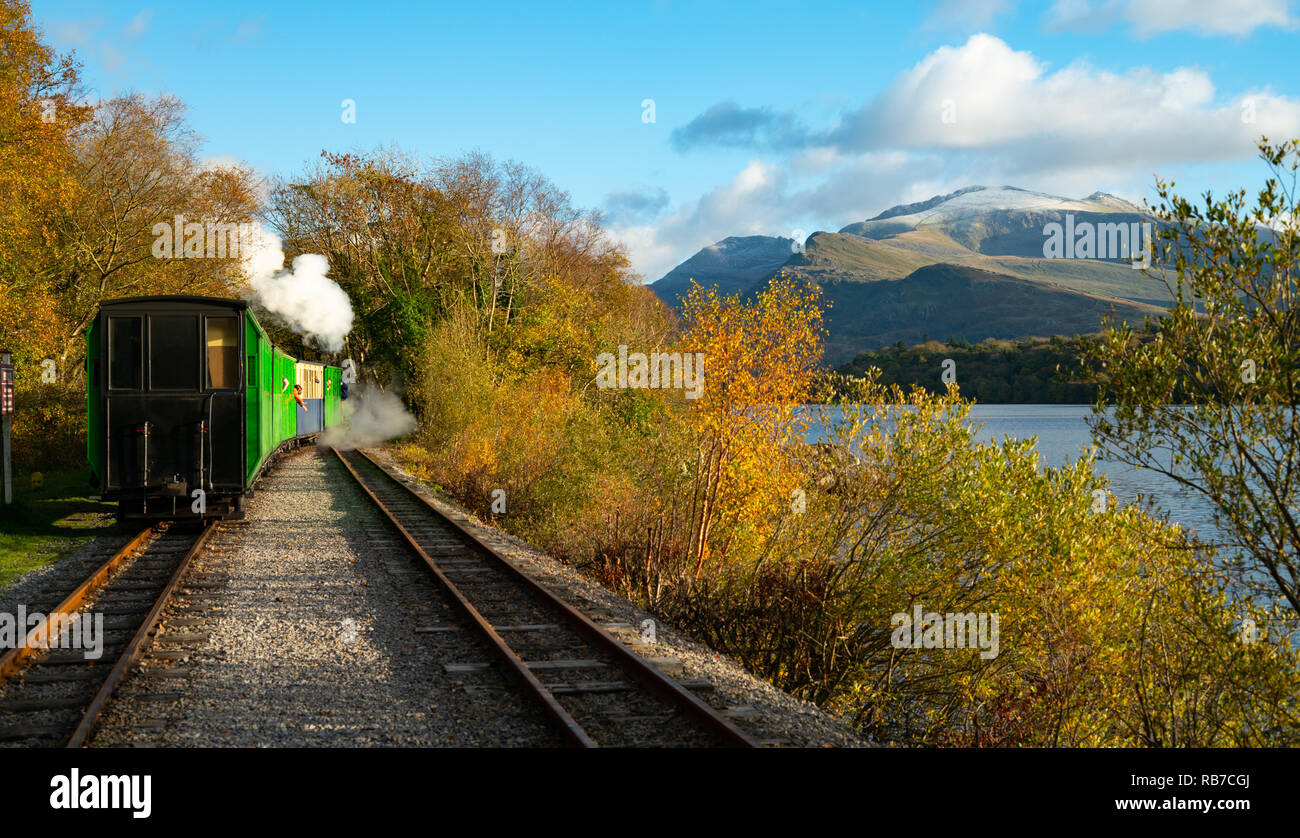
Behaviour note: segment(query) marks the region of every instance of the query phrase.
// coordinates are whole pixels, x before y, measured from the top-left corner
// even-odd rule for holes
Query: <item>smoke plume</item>
[[[320,444],[333,446],[342,450],[372,446],[414,431],[418,422],[406,409],[403,403],[395,394],[365,385],[353,385],[348,400],[343,401],[344,420],[342,425],[328,429],[319,438]]]
[[[339,352],[343,347],[343,340],[352,328],[354,317],[350,301],[346,293],[327,275],[329,268],[327,257],[315,254],[298,255],[287,270],[284,266],[285,256],[280,238],[264,228],[255,227],[256,239],[244,248],[244,259],[251,299],[295,332],[311,340],[327,352]]]

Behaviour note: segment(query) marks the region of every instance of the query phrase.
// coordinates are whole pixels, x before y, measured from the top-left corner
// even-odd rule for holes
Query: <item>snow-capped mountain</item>
[[[1102,213],[1113,212],[1141,213],[1141,208],[1108,193],[1096,192],[1083,199],[1076,200],[1009,186],[989,187],[976,185],[964,188],[946,195],[936,196],[924,202],[896,206],[861,224],[869,224],[876,221],[890,220],[916,228],[925,224],[948,223],[964,217],[994,211]],[[846,227],[840,232],[855,232]]]
[[[1153,220],[1139,206],[1101,191],[1076,200],[1008,186],[971,186],[921,202],[897,206],[834,233],[819,232],[809,236],[801,253],[788,238],[762,236],[730,237],[701,250],[650,286],[662,300],[676,306],[692,280],[725,293],[752,294],[780,270],[818,284],[831,306],[827,314],[827,360],[835,364],[883,344],[955,337],[976,341],[989,337],[1011,338],[1096,331],[1107,311],[1136,319],[1159,312],[1169,298],[1161,282],[1131,268],[1127,259],[1045,258],[1048,225],[1124,225],[1126,232]]]
[[[978,252],[1032,257],[1041,255],[1044,224],[1063,221],[1067,215],[1095,223],[1100,220],[1131,222],[1149,220],[1141,208],[1115,196],[1100,192],[1076,200],[1008,186],[995,187],[973,186],[920,203],[894,207],[871,219],[846,226],[839,232],[874,239],[881,239],[912,231],[934,231]]]

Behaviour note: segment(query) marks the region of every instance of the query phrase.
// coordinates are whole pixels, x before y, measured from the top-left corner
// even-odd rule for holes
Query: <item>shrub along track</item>
[[[569,744],[584,747],[609,746],[755,747],[759,744],[711,707],[514,566],[512,562],[437,509],[361,451],[335,452],[348,471],[396,528],[433,577],[451,595],[470,624],[488,641],[498,660],[545,713]],[[492,661],[447,664],[458,672],[470,673],[492,668]]]

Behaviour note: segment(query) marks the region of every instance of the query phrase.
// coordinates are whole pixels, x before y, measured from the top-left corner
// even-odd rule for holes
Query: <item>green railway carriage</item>
[[[245,499],[270,462],[279,454],[343,422],[340,368],[295,359],[273,344],[244,301],[203,297],[157,296],[103,301],[87,336],[87,454],[94,481],[105,500],[118,501],[120,518],[240,517]],[[311,395],[299,405],[293,388],[304,383],[303,392]]]
[[[325,367],[325,389],[323,403],[323,422],[325,427],[334,427],[342,424],[342,370],[337,367]]]

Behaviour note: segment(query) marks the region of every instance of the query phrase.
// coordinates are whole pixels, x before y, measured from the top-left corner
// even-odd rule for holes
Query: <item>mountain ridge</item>
[[[990,337],[1011,339],[1098,331],[1108,310],[1128,319],[1159,314],[1170,298],[1161,281],[1132,268],[1127,259],[1068,259],[1044,257],[1045,226],[1073,215],[1076,224],[1133,225],[1154,220],[1144,210],[1117,196],[1099,191],[1079,200],[1014,187],[974,185],[915,203],[897,205],[863,221],[809,235],[800,249],[790,238],[762,236],[728,237],[701,250],[649,286],[660,298],[675,308],[693,280],[723,293],[752,296],[780,272],[818,285],[828,303],[826,361],[833,364],[899,340],[958,337],[975,342]],[[957,293],[946,305],[962,307],[961,316],[920,319],[916,308],[901,303],[902,299],[928,297],[927,285]],[[1018,300],[1024,312],[1007,306],[1007,299]]]

